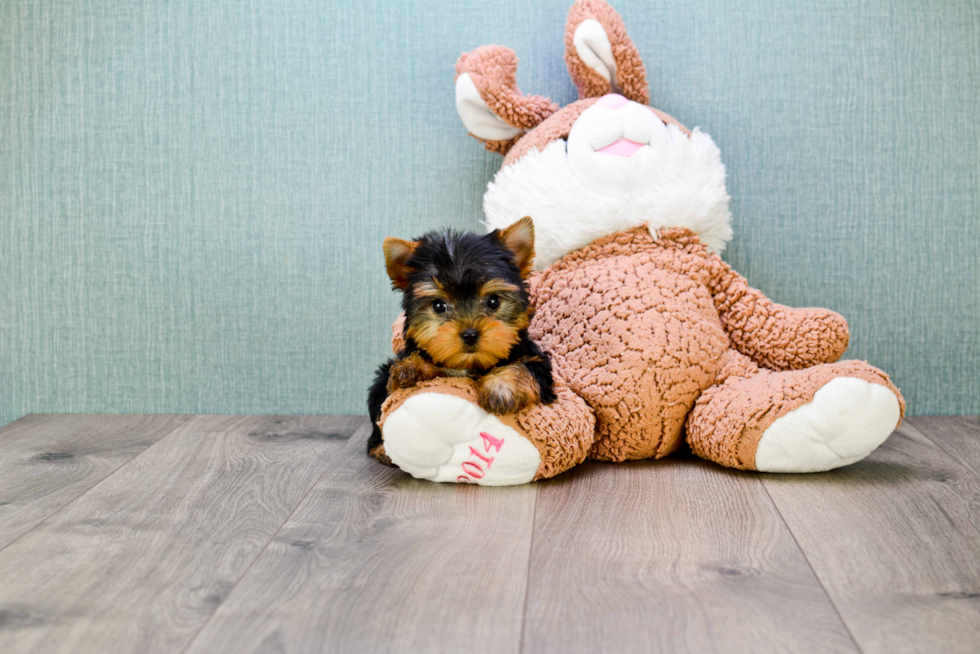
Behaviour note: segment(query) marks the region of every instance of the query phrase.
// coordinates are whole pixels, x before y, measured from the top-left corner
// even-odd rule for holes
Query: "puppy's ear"
[[[394,237],[389,237],[384,240],[383,247],[386,263],[387,273],[394,287],[403,290],[408,287],[410,274],[415,270],[408,266],[407,262],[420,243],[402,240]]]
[[[526,216],[503,230],[497,230],[497,237],[500,243],[514,254],[515,262],[520,269],[522,278],[526,278],[531,272],[535,255],[534,244],[534,226],[531,216]]]

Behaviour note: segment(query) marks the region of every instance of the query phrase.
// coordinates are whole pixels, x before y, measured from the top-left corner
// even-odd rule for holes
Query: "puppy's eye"
[[[433,302],[432,307],[433,311],[437,314],[443,314],[447,311],[448,307],[446,303],[442,300],[437,300]]]
[[[486,301],[486,305],[489,310],[494,311],[498,309],[500,305],[500,298],[495,294],[491,294]]]

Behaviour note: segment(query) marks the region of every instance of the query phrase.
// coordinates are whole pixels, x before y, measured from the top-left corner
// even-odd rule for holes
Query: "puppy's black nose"
[[[460,336],[464,343],[468,345],[475,345],[479,338],[479,332],[473,329],[468,329],[460,333]]]

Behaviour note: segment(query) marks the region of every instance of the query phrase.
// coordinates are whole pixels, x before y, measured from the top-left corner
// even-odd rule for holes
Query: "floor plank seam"
[[[940,450],[944,454],[948,457],[957,465],[970,473],[975,479],[980,480],[980,471],[975,471],[972,466],[962,463],[956,453],[945,448],[940,442],[926,432],[929,430],[924,430],[916,426],[913,419],[912,421],[907,421],[909,426]],[[977,439],[980,440],[980,435]]]
[[[456,491],[411,478],[363,456],[370,423],[365,417],[322,416],[325,420],[249,420],[223,415],[212,421],[189,415],[149,420],[137,415],[114,420],[27,419],[0,452],[0,500],[14,507],[0,506],[0,580],[0,651],[80,650],[172,651],[184,654],[275,649],[286,651],[391,651],[392,642],[411,643],[413,651],[437,651],[449,643],[467,643],[474,652],[556,652],[631,651],[647,646],[698,651],[825,651],[829,652],[974,651],[980,634],[975,592],[980,573],[975,554],[980,535],[975,508],[980,484],[980,417],[909,418],[867,462],[824,475],[742,474],[692,460],[610,467],[592,463],[569,477],[508,490]],[[526,537],[525,590],[521,591],[520,538]],[[678,488],[694,488],[681,505],[672,500]],[[774,510],[766,505],[750,475],[754,475]]]
[[[755,472],[756,477],[758,478],[762,487],[773,506],[775,508],[780,520],[787,530],[811,572],[833,608],[846,632],[854,645],[855,649],[863,654],[863,650],[854,635],[833,598],[828,591],[823,581],[817,573],[810,560],[806,552],[800,544],[795,534],[784,517],[778,504],[771,495],[763,478],[763,473]]]
[[[259,551],[240,576],[234,583],[220,603],[216,607],[179,654],[186,654],[192,647],[200,635],[225,603],[231,598],[235,590],[246,577],[267,549],[269,544],[274,541],[282,529],[289,521],[320,481],[330,470],[329,464],[313,482],[308,489],[267,542]],[[353,441],[360,436],[362,431],[367,430],[370,426],[370,421],[367,425],[357,428],[351,436],[349,441]],[[341,453],[337,452],[335,456]]]
[[[531,566],[533,557],[538,505],[538,499],[540,492],[540,486],[535,481],[534,506],[532,520],[531,536],[529,540],[529,550],[528,555],[527,570],[525,578],[525,589],[520,634],[518,644],[518,653],[523,654],[524,650],[524,640],[525,626],[527,622],[527,611],[530,588],[530,580]]]
[[[173,429],[169,430],[154,442],[128,460],[122,463],[101,479],[97,483],[81,492],[75,497],[51,513],[24,532],[8,543],[0,548],[1,552],[16,543],[21,539],[46,523],[52,518],[73,505],[80,499],[97,488],[107,480],[115,475],[123,468],[127,466],[150,450],[194,418],[189,418],[187,422],[176,425]]]

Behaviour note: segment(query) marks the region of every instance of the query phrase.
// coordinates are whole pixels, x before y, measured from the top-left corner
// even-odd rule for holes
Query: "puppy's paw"
[[[388,392],[391,393],[401,388],[411,386],[419,381],[418,369],[407,360],[403,360],[391,365],[387,387]]]
[[[390,394],[399,389],[415,385],[419,382],[439,376],[439,371],[434,365],[414,353],[404,359],[395,362],[390,369],[387,389]]]
[[[481,387],[479,395],[479,404],[484,410],[497,415],[501,415],[518,412],[529,404],[522,401],[508,389],[504,388],[493,388]]]
[[[499,368],[479,379],[478,396],[480,406],[489,412],[500,415],[517,412],[538,401],[540,394],[537,384],[533,378],[523,366],[513,365]]]

